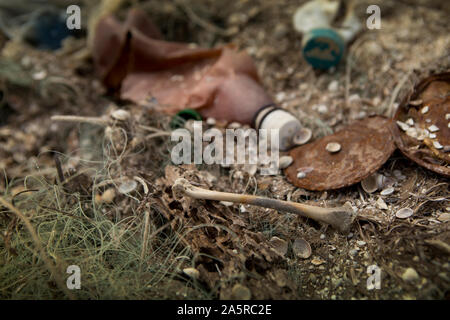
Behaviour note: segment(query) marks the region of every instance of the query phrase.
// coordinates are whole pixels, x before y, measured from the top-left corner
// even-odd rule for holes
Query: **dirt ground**
[[[2,93],[0,111],[0,168],[3,174],[0,184],[0,196],[13,207],[0,206],[0,297],[7,299],[97,298],[172,299],[450,299],[450,279],[449,186],[448,179],[419,166],[396,151],[377,172],[391,179],[395,191],[387,196],[366,193],[359,184],[333,191],[314,192],[298,188],[289,183],[284,175],[264,176],[241,167],[223,168],[219,166],[174,166],[170,164],[169,116],[153,113],[140,106],[112,98],[94,74],[93,61],[86,52],[86,36],[68,41],[62,49],[53,52],[41,51],[19,42],[4,42],[0,59],[0,89]],[[448,25],[449,7],[445,1],[357,1],[357,13],[365,26],[367,5],[376,4],[381,8],[381,30],[364,30],[348,48],[345,60],[335,70],[315,71],[301,57],[301,37],[291,26],[292,15],[303,0],[167,1],[130,1],[146,11],[168,40],[195,43],[202,47],[212,47],[231,42],[253,58],[265,87],[279,105],[297,116],[303,125],[313,130],[313,140],[333,133],[352,121],[376,114],[389,116],[418,80],[433,73],[450,69],[450,34]],[[205,188],[222,191],[252,194],[330,207],[350,202],[359,215],[349,234],[342,234],[331,228],[297,216],[263,208],[175,198],[170,187],[177,177],[183,177]],[[127,109],[132,116],[125,122],[108,120],[107,125],[51,121],[50,116],[64,114],[107,119],[113,109]],[[69,265],[80,265],[82,277],[81,289],[67,292],[60,287]],[[307,240],[313,253],[307,260],[293,254],[292,245],[297,238]],[[380,289],[368,290],[369,265],[381,269]],[[399,208],[411,208],[415,214],[406,219],[395,218]],[[127,2],[117,13],[122,16],[130,6]],[[125,194],[119,192],[130,184],[132,192]],[[58,178],[58,166],[62,169],[65,181]]]

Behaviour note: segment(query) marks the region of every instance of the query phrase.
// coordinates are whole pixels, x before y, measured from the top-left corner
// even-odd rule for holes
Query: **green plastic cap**
[[[312,66],[317,69],[328,69],[338,65],[344,53],[345,47],[344,41],[338,33],[332,29],[313,29],[304,36],[302,53],[306,61]]]

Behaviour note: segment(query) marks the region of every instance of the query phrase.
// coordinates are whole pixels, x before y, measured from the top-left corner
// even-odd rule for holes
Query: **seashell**
[[[395,190],[393,187],[389,187],[385,189],[380,192],[380,194],[384,196],[392,194]]]
[[[418,100],[413,100],[409,101],[409,104],[413,106],[419,106],[424,102],[420,99],[416,99]]]
[[[365,192],[370,194],[371,193],[375,192],[378,188],[378,184],[377,180],[378,176],[375,174],[374,174],[370,176],[361,181],[361,186]]]
[[[277,253],[282,256],[285,256],[287,252],[288,248],[288,244],[286,241],[275,236],[271,238],[269,242],[270,244]]]
[[[429,131],[433,133],[439,131],[439,128],[435,125],[434,124],[428,127],[428,129]]]
[[[118,109],[118,110],[113,111],[111,115],[112,117],[113,118],[120,121],[124,121],[130,118],[130,113],[126,110],[122,109]]]
[[[438,149],[442,149],[444,147],[437,141],[433,141],[433,144],[434,148]]]
[[[214,126],[216,124],[216,120],[214,118],[210,117],[208,117],[206,121],[206,123],[210,126]]]
[[[310,245],[306,240],[299,238],[294,241],[292,245],[292,249],[295,255],[300,258],[306,259],[310,257],[312,252],[311,246]]]
[[[379,209],[386,210],[388,209],[387,205],[381,197],[376,201],[376,205]]]
[[[416,128],[412,127],[411,127],[406,130],[406,134],[411,137],[417,139],[419,135]]]
[[[397,125],[404,131],[405,131],[409,129],[409,126],[405,123],[400,121],[396,121]]]
[[[291,165],[293,162],[293,158],[290,156],[281,156],[279,160],[279,167],[280,169],[284,169]]]
[[[409,208],[403,208],[399,210],[395,214],[397,218],[404,219],[409,217],[413,215],[413,210]]]
[[[306,128],[301,128],[294,137],[293,139],[293,143],[296,145],[302,145],[306,143],[310,140],[312,136],[312,132],[310,129]]]
[[[193,268],[185,268],[183,269],[183,273],[184,273],[190,277],[194,279],[198,279],[200,275],[200,273],[197,269]]]
[[[136,189],[137,187],[137,182],[134,180],[130,180],[127,180],[121,183],[118,189],[119,193],[124,194],[130,193]]]
[[[326,145],[326,150],[331,153],[335,153],[340,151],[341,149],[341,145],[339,143],[333,142],[331,142]]]
[[[429,111],[429,107],[428,106],[424,106],[421,110],[421,113],[424,114],[428,112]]]

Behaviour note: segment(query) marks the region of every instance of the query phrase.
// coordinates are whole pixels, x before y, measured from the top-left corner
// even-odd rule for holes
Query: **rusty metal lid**
[[[354,122],[333,135],[326,136],[315,142],[295,148],[290,153],[295,162],[285,170],[288,180],[298,187],[310,190],[329,190],[349,186],[358,182],[372,174],[384,164],[396,148],[392,135],[393,120],[379,116],[375,116]],[[328,152],[326,146],[331,143],[338,143],[341,149],[337,152]],[[299,171],[305,173],[299,175]]]
[[[398,147],[405,156],[420,165],[439,174],[450,178],[450,72],[430,76],[422,80],[414,89],[403,101],[400,105],[394,117],[397,122],[393,131],[395,141]],[[419,129],[422,134],[419,138],[415,134]]]

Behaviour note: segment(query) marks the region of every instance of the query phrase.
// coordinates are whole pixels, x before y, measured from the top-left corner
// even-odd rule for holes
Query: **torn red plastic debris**
[[[379,116],[375,116],[358,121],[351,124],[334,134],[322,138],[316,141],[291,150],[290,154],[295,162],[285,170],[288,180],[295,185],[305,189],[318,191],[336,189],[352,185],[364,179],[379,169],[388,159],[396,148],[392,135],[392,120]]]
[[[195,109],[204,117],[213,117],[217,119],[250,124],[255,113],[262,106],[273,103],[262,87],[253,61],[246,53],[238,52],[230,45],[221,48],[209,49],[193,48],[187,44],[163,41],[156,28],[143,12],[135,9],[129,11],[126,21],[122,23],[112,16],[104,17],[97,25],[93,50],[94,62],[101,78],[108,88],[119,93],[120,98],[130,100],[136,103],[141,103],[147,99],[155,98],[162,112],[173,114],[186,108]]]

